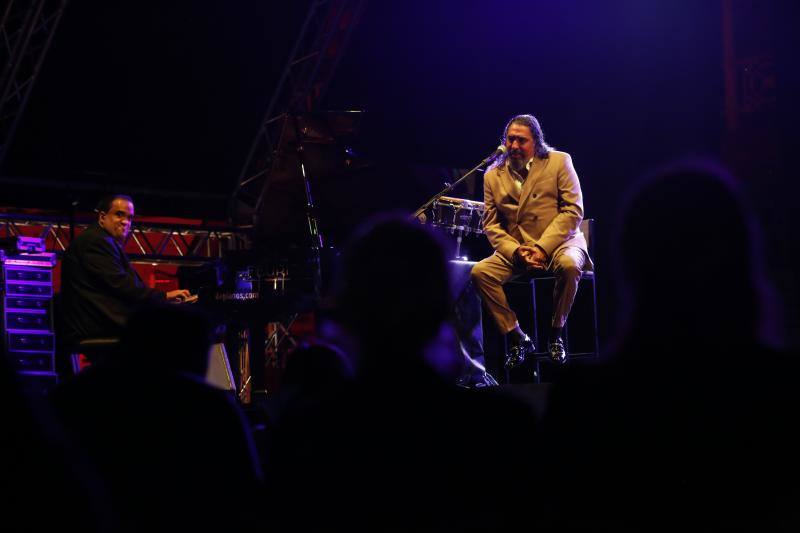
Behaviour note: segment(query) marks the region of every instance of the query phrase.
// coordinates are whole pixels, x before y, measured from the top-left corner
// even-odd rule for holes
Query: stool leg
[[[73,375],[77,375],[81,370],[80,365],[80,353],[70,353],[70,361]]]
[[[540,337],[538,333],[538,316],[536,292],[536,279],[532,279],[530,283],[531,291],[532,313],[532,329],[530,335],[534,343],[537,352],[541,352],[542,348],[540,342]],[[537,370],[538,372],[538,365]]]
[[[504,378],[504,384],[510,384],[510,373],[508,368],[503,363]],[[508,339],[504,334],[502,343],[503,349],[503,358],[508,352]]]
[[[593,297],[592,299],[593,303],[593,318],[594,340],[594,348],[595,352],[594,357],[599,357],[600,354],[599,349],[599,337],[598,332],[597,309],[597,304],[596,281],[596,274],[591,277]]]

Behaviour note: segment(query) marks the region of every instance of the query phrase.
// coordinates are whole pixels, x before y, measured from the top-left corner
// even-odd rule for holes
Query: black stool
[[[537,351],[528,357],[524,368],[533,369],[535,382],[540,383],[542,378],[541,365],[543,361],[550,361],[547,345],[552,316],[552,296],[556,275],[552,272],[532,271],[507,283],[504,288],[510,304],[517,314],[521,327],[534,341]],[[599,344],[597,318],[596,279],[596,271],[584,271],[581,276],[575,301],[562,333],[568,359],[590,358],[599,356]],[[592,248],[594,220],[588,219],[582,222],[580,227],[586,239],[589,255],[593,257]],[[495,350],[508,351],[504,336]],[[510,382],[510,374],[505,371],[506,382]]]
[[[77,374],[83,369],[80,363],[80,355],[83,355],[92,365],[97,364],[102,364],[114,355],[120,343],[120,339],[115,337],[108,337],[106,338],[88,338],[77,341],[70,346],[67,351],[73,376]]]

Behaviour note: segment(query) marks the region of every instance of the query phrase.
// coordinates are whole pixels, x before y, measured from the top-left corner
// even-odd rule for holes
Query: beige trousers
[[[518,326],[517,316],[509,306],[502,286],[507,282],[526,273],[524,268],[513,264],[496,252],[476,264],[471,271],[471,278],[489,311],[502,333],[506,334]],[[554,302],[552,319],[551,323],[553,327],[563,327],[573,304],[579,283],[587,258],[583,250],[576,247],[565,247],[556,252],[546,270],[554,273],[556,278],[553,298]]]

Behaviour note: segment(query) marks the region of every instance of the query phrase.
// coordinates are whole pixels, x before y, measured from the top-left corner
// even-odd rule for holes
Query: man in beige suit
[[[504,132],[504,143],[507,151],[484,175],[485,213],[482,226],[496,252],[475,265],[470,275],[484,302],[502,333],[508,335],[509,347],[505,363],[507,368],[512,368],[522,363],[527,355],[535,351],[532,340],[520,329],[515,313],[509,306],[502,286],[509,280],[533,270],[547,270],[555,273],[554,308],[548,349],[551,357],[558,364],[567,361],[561,333],[575,297],[582,270],[592,267],[585,239],[579,227],[584,215],[581,188],[569,154],[554,150],[546,144],[538,119],[531,115],[519,115],[510,120]]]

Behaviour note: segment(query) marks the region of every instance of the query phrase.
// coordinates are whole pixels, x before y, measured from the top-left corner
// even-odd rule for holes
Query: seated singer
[[[62,260],[62,336],[68,345],[87,338],[99,338],[118,337],[129,317],[138,305],[152,299],[183,303],[190,295],[188,290],[174,290],[166,293],[147,287],[129,261],[124,251],[124,243],[130,232],[134,214],[133,200],[127,196],[118,194],[108,196],[101,200],[96,209],[98,213],[98,224],[90,226],[72,241]]]
[[[540,124],[533,115],[519,115],[509,120],[502,140],[507,150],[486,172],[484,178],[485,213],[483,223],[485,232],[495,250],[494,254],[474,265],[471,276],[484,302],[502,333],[507,335],[509,346],[505,364],[509,369],[522,363],[535,349],[532,340],[521,330],[514,311],[510,308],[502,286],[509,280],[534,270],[555,272],[554,309],[548,349],[550,356],[557,363],[564,363],[567,357],[562,337],[562,330],[575,298],[579,281],[584,267],[592,268],[585,239],[579,227],[584,215],[581,188],[569,154],[554,150],[546,144]]]

